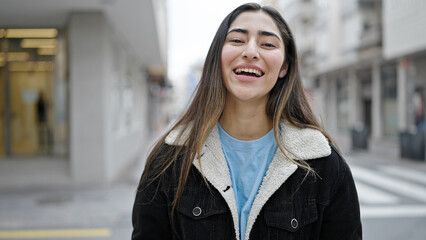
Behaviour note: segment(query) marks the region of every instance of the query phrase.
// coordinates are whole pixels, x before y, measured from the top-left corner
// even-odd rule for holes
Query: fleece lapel
[[[313,129],[309,128],[305,128],[301,129],[289,124],[289,123],[285,121],[280,124],[280,136],[281,142],[284,147],[287,151],[286,153],[293,159],[298,160],[306,160],[315,159],[327,156],[331,154],[331,148],[327,139],[320,131]]]
[[[216,125],[212,130],[205,142],[202,151],[202,156],[200,160],[201,166],[196,158],[193,162],[194,165],[219,192],[222,196],[226,202],[230,210],[233,219],[235,232],[237,237],[236,239],[240,239],[239,234],[239,220],[236,201],[233,189],[229,170],[221,145],[219,137],[218,127]]]
[[[327,156],[331,154],[331,150],[328,141],[320,131],[308,128],[300,129],[285,122],[280,123],[280,138],[281,142],[285,148],[287,155],[293,159],[298,160],[307,160],[319,158]],[[260,211],[268,200],[297,169],[297,165],[292,162],[278,149],[268,169],[256,196],[249,214],[247,224],[245,235],[245,239],[249,240],[250,232]]]
[[[268,200],[281,186],[297,169],[297,165],[288,160],[281,151],[277,150],[277,151],[264,177],[261,185],[256,196],[251,209],[247,220],[247,224],[245,236],[245,240],[249,240],[249,235],[252,228],[256,219],[262,208]]]

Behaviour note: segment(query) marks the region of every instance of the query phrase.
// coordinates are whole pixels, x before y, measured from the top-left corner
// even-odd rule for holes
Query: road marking
[[[380,173],[380,172],[375,171],[352,165],[351,168],[355,179],[361,180],[369,184],[377,186],[383,189],[389,190],[396,193],[399,193],[407,197],[415,199],[426,203],[426,187],[421,186],[398,179],[398,180],[393,177],[390,177]]]
[[[361,205],[360,209],[362,218],[393,218],[416,217],[426,217],[426,205],[400,205],[378,206],[369,206]]]
[[[362,203],[369,204],[394,204],[399,202],[399,198],[396,196],[378,189],[367,185],[358,181],[355,182],[360,202]]]
[[[1,230],[0,233],[0,239],[26,238],[62,238],[85,237],[110,237],[111,233],[110,229],[104,228],[98,229],[59,229],[51,230],[53,229],[37,230],[11,230],[7,231]]]
[[[379,169],[384,172],[388,173],[389,174],[396,175],[403,178],[424,184],[426,185],[426,173],[406,168],[402,168],[397,166],[381,166]]]

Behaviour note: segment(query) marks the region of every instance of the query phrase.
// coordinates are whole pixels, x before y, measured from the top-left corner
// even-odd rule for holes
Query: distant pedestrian
[[[425,110],[424,112],[425,107],[424,105],[423,88],[418,88],[414,93],[412,98],[415,112],[415,124],[417,128],[417,131],[422,133],[424,130],[425,120],[424,122],[425,116]]]
[[[233,11],[224,19],[214,38],[204,64],[202,76],[193,100],[185,114],[159,141],[150,154],[138,189],[133,211],[133,240],[168,239],[226,240],[231,239],[259,240],[269,239],[344,240],[361,239],[361,224],[357,193],[349,167],[333,145],[330,138],[317,121],[307,101],[298,68],[298,60],[293,36],[285,21],[275,9],[254,4],[244,4]],[[196,33],[189,38],[197,39]]]
[[[40,92],[36,103],[37,115],[37,125],[38,131],[39,147],[43,147],[47,145],[48,137],[47,115],[47,105],[44,94],[43,92]]]

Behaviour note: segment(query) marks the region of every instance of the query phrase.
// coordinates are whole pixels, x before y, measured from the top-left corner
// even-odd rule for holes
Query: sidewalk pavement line
[[[391,166],[385,165],[387,166],[380,166],[379,168],[380,170],[389,174],[396,175],[405,179],[413,181],[423,183],[421,184],[426,184],[426,173],[418,170],[411,169],[404,167],[393,165],[389,165]]]
[[[361,219],[384,218],[426,218],[426,205],[399,205],[377,206],[370,206],[360,205],[361,215]]]
[[[352,165],[351,168],[355,181],[360,180],[364,182],[393,192],[398,193],[407,197],[418,200],[422,202],[426,202],[426,188],[422,186],[399,179],[392,176],[387,176],[379,172],[371,170],[358,166]]]
[[[107,237],[111,236],[111,231],[107,228],[101,228],[97,229],[50,229],[28,230],[0,230],[0,239],[26,238],[60,238],[83,237]]]
[[[355,181],[355,183],[357,190],[359,198],[359,201],[363,204],[395,204],[399,202],[399,198],[398,197],[394,195],[381,190],[370,186],[363,183],[359,181]]]

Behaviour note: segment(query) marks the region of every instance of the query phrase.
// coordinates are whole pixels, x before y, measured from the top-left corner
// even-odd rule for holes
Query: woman
[[[298,69],[296,50],[292,34],[279,13],[270,7],[262,7],[257,4],[246,4],[237,8],[224,19],[217,32],[208,53],[199,85],[189,109],[167,134],[161,138],[150,154],[138,190],[133,211],[133,239],[310,239],[361,239],[361,223],[356,189],[349,167],[331,144],[331,140],[315,119],[304,93]]]

